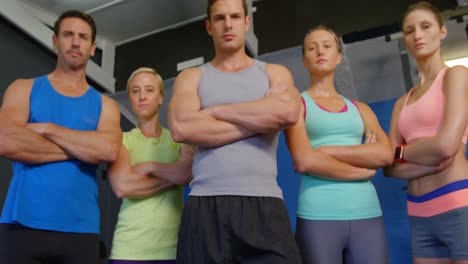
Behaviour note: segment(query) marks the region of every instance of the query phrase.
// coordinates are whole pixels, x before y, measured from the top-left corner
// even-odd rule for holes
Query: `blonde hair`
[[[131,73],[130,77],[128,78],[127,85],[127,93],[130,92],[130,85],[135,76],[141,73],[148,73],[154,75],[158,81],[160,86],[160,92],[163,97],[164,95],[164,83],[162,78],[158,72],[154,69],[149,67],[141,67]]]
[[[445,24],[444,23],[442,17],[439,10],[433,5],[431,3],[424,1],[422,1],[415,4],[409,6],[403,17],[401,26],[403,27],[405,20],[408,15],[414,11],[418,10],[422,10],[427,11],[433,14],[440,28],[441,27]]]

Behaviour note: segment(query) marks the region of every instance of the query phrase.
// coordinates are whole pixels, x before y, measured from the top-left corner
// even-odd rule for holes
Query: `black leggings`
[[[302,262],[305,264],[321,263],[326,264],[340,264],[344,263],[349,264],[386,264],[390,263],[386,236],[383,223],[382,217],[357,220],[308,220],[297,218],[296,233],[296,239],[301,252]]]
[[[89,234],[69,233],[41,230],[29,228],[18,224],[0,224],[0,264],[95,264],[99,264],[99,240],[97,234]]]

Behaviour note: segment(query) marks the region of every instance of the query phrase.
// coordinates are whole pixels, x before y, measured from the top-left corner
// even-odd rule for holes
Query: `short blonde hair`
[[[135,77],[137,75],[141,73],[146,73],[153,74],[159,82],[160,86],[160,92],[163,97],[164,95],[164,83],[162,78],[158,72],[154,69],[149,67],[141,67],[131,73],[130,77],[128,78],[127,85],[127,93],[130,92],[130,84]]]

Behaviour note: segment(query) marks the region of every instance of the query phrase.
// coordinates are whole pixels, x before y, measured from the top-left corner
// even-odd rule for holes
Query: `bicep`
[[[184,71],[179,75],[174,83],[173,88],[173,94],[169,104],[169,109],[168,114],[169,120],[175,121],[179,119],[183,118],[183,116],[192,112],[198,111],[201,109],[201,105],[198,93],[198,85],[199,73],[197,69],[189,69],[188,71]]]
[[[118,107],[116,102],[106,96],[102,95],[102,107],[101,114],[98,125],[97,131],[104,131],[116,133],[121,133],[120,122],[120,111]]]
[[[372,110],[368,105],[363,103],[357,102],[364,123],[365,131],[365,136],[369,133],[373,133],[377,135],[378,142],[388,143],[388,138],[387,136],[381,127],[379,122],[375,114]]]
[[[398,100],[397,100],[393,108],[392,114],[391,116],[390,127],[388,135],[389,140],[393,148],[400,144],[405,143],[404,139],[402,137],[399,132],[398,125],[398,120],[402,106],[403,102],[403,97],[402,97]]]
[[[3,96],[3,100],[2,105],[0,109],[0,116],[2,123],[7,121],[11,121],[17,124],[24,125],[28,122],[29,116],[30,105],[29,104],[31,89],[33,84],[33,80],[17,80],[8,87]]]
[[[304,119],[302,117],[304,113],[304,109],[301,104],[300,114],[300,118],[296,124],[287,128],[285,132],[286,140],[289,150],[294,159],[298,158],[302,155],[304,155],[307,148],[312,148],[309,141],[306,130],[305,125]]]
[[[459,144],[468,124],[468,69],[464,67],[458,67],[447,70],[446,77],[444,80],[444,91],[446,99],[445,106],[445,112],[444,121],[440,130],[442,138],[456,140]]]

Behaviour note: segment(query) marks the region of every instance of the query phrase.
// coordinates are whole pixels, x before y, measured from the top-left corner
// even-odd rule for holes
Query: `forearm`
[[[181,185],[186,185],[191,181],[192,177],[192,172],[191,168],[192,160],[179,160],[172,163],[150,162],[143,162],[132,166],[132,171],[144,174],[150,176],[159,178],[174,184]]]
[[[85,131],[73,130],[53,124],[49,124],[44,134],[45,137],[64,149],[76,158],[83,161],[91,163],[107,162],[111,162],[115,160],[118,154],[120,148],[122,135],[120,131],[105,132],[103,131]]]
[[[370,178],[374,175],[375,171],[369,169],[357,167],[337,160],[330,156],[324,153],[312,155],[306,155],[302,157],[300,161],[295,159],[295,164],[298,171],[303,174],[309,174],[332,180],[345,181],[366,180]]]
[[[350,146],[329,146],[318,148],[318,150],[324,150],[328,154],[338,160],[351,165],[358,167],[364,168],[375,169],[386,166],[390,165],[393,161],[393,157],[391,148],[382,144],[376,143],[372,143],[368,144],[362,144]]]
[[[270,133],[282,130],[296,123],[299,117],[300,106],[290,99],[284,100],[277,95],[272,95],[256,101],[243,103],[217,106],[212,108],[212,114],[214,118],[238,125],[259,133]]]
[[[444,150],[443,143],[441,139],[437,136],[432,137],[420,138],[411,142],[405,146],[404,153],[404,159],[409,162],[416,163],[423,165],[430,166],[435,166],[454,155],[456,153],[450,153]]]
[[[171,183],[162,179],[157,178],[130,172],[126,172],[111,170],[109,175],[112,188],[117,197],[122,198],[128,197],[131,198],[141,198],[145,197],[150,196],[158,192],[166,189],[174,185]]]
[[[56,144],[33,131],[25,127],[12,124],[9,125],[3,124],[4,125],[0,131],[0,140],[1,144],[0,151],[0,155],[11,160],[32,164],[38,164],[66,160],[72,157],[64,151],[64,150]]]
[[[184,120],[174,121],[169,123],[171,132],[173,139],[177,142],[203,147],[217,147],[247,138],[255,134],[255,132],[240,126],[229,123],[224,121],[220,121],[208,116],[199,116],[192,118],[184,118]]]
[[[440,171],[440,167],[422,165],[414,163],[396,163],[390,166],[384,167],[384,175],[387,176],[394,177],[407,180],[411,180],[415,179],[429,175],[434,174]]]

